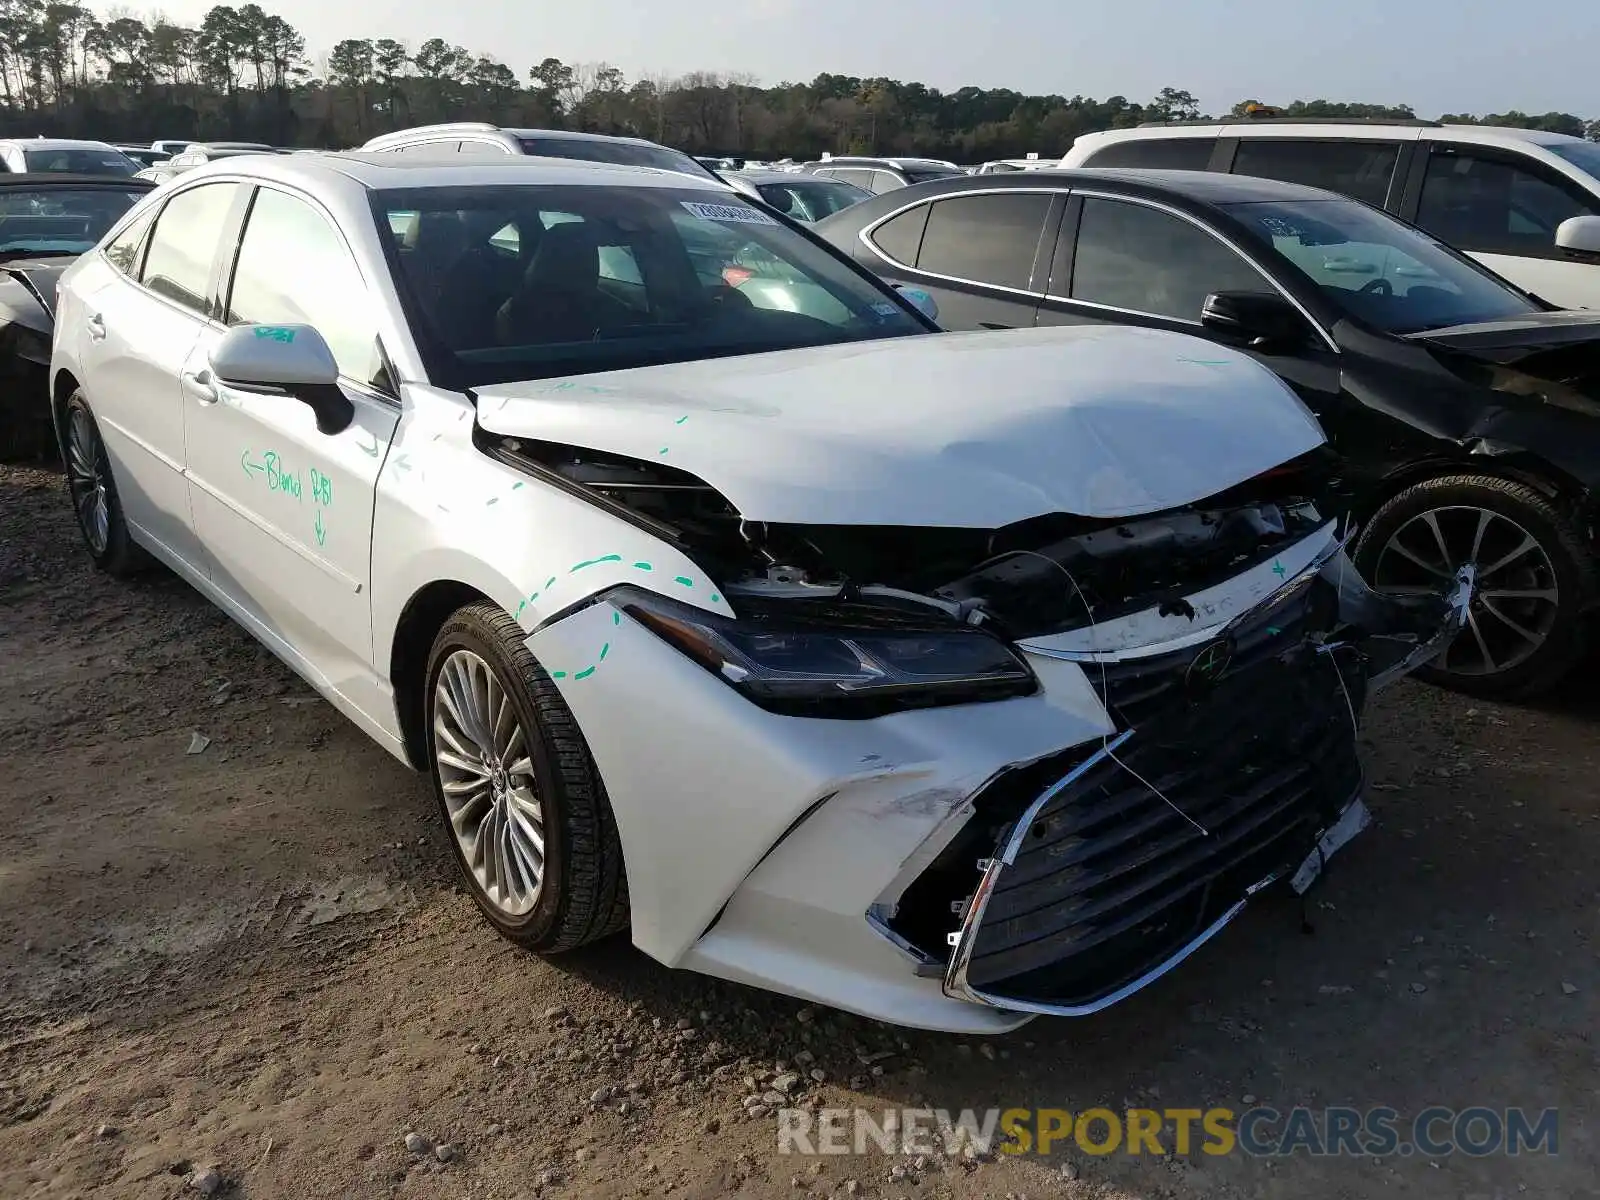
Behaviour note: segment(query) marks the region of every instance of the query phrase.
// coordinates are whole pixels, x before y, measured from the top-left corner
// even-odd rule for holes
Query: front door
[[[221,385],[210,372],[209,355],[223,331],[212,330],[197,343],[184,372],[191,493],[196,529],[212,553],[214,582],[264,635],[343,695],[355,695],[372,674],[370,583],[371,535],[376,480],[399,417],[399,404],[387,392],[371,299],[354,259],[330,219],[305,198],[273,188],[258,188],[244,225],[226,307],[228,324],[310,324],[327,340],[342,371],[341,387],[354,403],[355,422],[334,435],[319,433],[312,409],[292,397],[246,393]]]
[[[1600,266],[1571,259],[1555,245],[1555,234],[1562,221],[1574,216],[1600,216],[1600,198],[1589,194],[1569,179],[1524,156],[1473,147],[1434,145],[1429,150],[1414,222],[1428,233],[1466,252],[1494,272],[1557,307],[1600,309]]]

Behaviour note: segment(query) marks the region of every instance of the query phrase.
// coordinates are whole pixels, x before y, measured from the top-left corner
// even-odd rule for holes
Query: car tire
[[[64,467],[70,499],[81,536],[95,567],[115,577],[128,577],[144,571],[153,564],[148,554],[134,541],[126,523],[111,464],[96,421],[82,391],[72,393],[63,414]]]
[[[628,901],[622,849],[613,813],[588,747],[558,688],[524,645],[525,632],[502,610],[486,602],[460,608],[439,629],[429,659],[425,708],[430,767],[439,806],[463,880],[482,913],[501,935],[528,950],[547,955],[573,949],[621,931],[628,924]],[[529,854],[537,835],[539,863]]]
[[[1370,585],[1380,591],[1415,594],[1435,582],[1442,593],[1447,581],[1438,573],[1447,562],[1452,572],[1468,561],[1480,569],[1468,627],[1438,660],[1415,673],[1419,679],[1471,695],[1491,699],[1526,699],[1550,689],[1583,660],[1587,639],[1587,612],[1596,593],[1596,567],[1578,526],[1542,493],[1527,485],[1495,476],[1457,475],[1429,479],[1410,486],[1379,508],[1360,535],[1354,561]]]

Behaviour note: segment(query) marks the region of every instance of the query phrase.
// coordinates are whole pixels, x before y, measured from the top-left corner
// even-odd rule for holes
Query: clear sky
[[[608,61],[630,77],[698,71],[753,74],[762,84],[809,79],[822,72],[916,80],[948,91],[967,84],[1031,92],[1147,100],[1164,85],[1190,90],[1208,112],[1224,111],[1242,97],[1282,103],[1297,98],[1411,104],[1424,117],[1448,111],[1563,111],[1600,118],[1600,0],[1260,0],[1222,4],[1211,0],[543,0],[259,0],[305,33],[314,59],[342,37],[391,36],[415,45],[433,35],[502,60],[524,76],[530,64],[550,55],[569,63]],[[206,0],[166,0],[161,9],[170,20],[195,23],[210,5]]]

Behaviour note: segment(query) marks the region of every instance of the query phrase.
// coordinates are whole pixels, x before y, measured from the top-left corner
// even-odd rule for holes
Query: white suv
[[[524,155],[610,163],[675,171],[699,178],[721,179],[713,171],[683,152],[643,139],[568,130],[505,128],[482,122],[456,122],[398,130],[372,138],[360,149],[367,153],[423,153],[432,156],[468,155],[477,156]]]
[[[1469,254],[1520,287],[1564,308],[1600,308],[1600,144],[1561,134],[1514,128],[1447,125],[1429,121],[1358,122],[1255,119],[1223,124],[1163,125],[1082,135],[1059,163],[1064,167],[1108,167],[1206,170],[1258,176],[1330,189],[1383,208]]]

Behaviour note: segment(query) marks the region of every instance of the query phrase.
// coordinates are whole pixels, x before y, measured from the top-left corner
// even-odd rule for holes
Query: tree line
[[[215,6],[193,27],[115,10],[103,19],[82,5],[41,0],[0,0],[0,133],[147,142],[156,137],[264,141],[279,145],[347,147],[394,128],[452,120],[484,120],[509,126],[560,127],[641,136],[701,154],[814,157],[823,151],[934,156],[964,161],[1063,153],[1080,134],[1152,121],[1206,119],[1191,92],[1169,87],[1145,102],[967,87],[948,92],[913,82],[825,73],[808,82],[762,86],[750,75],[705,73],[632,79],[608,63],[570,64],[549,56],[521,74],[492,57],[432,37],[415,46],[393,38],[345,39],[313,63],[304,38],[290,23],[254,4]],[[1600,122],[1565,113],[1448,114],[1447,121],[1524,126],[1600,139]],[[1415,118],[1410,106],[1295,100],[1281,109],[1285,116]],[[1258,101],[1243,100],[1228,115],[1241,116]]]

